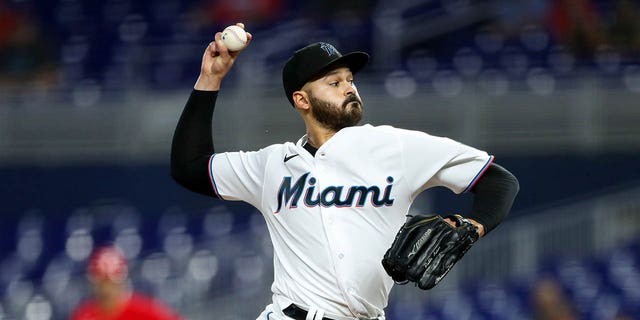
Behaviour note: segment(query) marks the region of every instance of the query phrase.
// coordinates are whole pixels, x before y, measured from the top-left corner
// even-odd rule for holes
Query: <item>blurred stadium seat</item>
[[[256,298],[267,299],[272,269],[270,252],[264,252],[270,245],[261,216],[254,211],[248,220],[241,214],[243,220],[254,227],[241,227],[243,223],[234,221],[234,216],[219,206],[194,217],[203,229],[200,235],[185,226],[185,221],[171,209],[158,223],[158,231],[165,230],[158,239],[153,231],[142,233],[130,226],[152,224],[155,218],[136,216],[135,223],[122,223],[128,226],[104,241],[120,242],[129,254],[133,285],[155,295],[190,314],[195,319],[203,318],[205,313],[197,307],[201,302],[227,299],[229,295],[248,303]],[[474,282],[456,287],[441,300],[435,299],[426,304],[421,299],[404,299],[404,293],[393,294],[388,311],[391,319],[532,319],[535,309],[531,303],[533,286],[541,279],[555,279],[565,293],[581,319],[609,319],[619,313],[635,314],[640,301],[640,255],[637,250],[639,239],[622,244],[604,254],[587,258],[568,258],[564,256],[549,256],[538,267],[538,275],[529,275],[529,281],[518,277]],[[86,220],[74,210],[65,221],[70,231],[64,245],[50,248],[51,253],[43,259],[37,259],[42,271],[41,276],[33,277],[24,266],[29,264],[31,257],[4,255],[2,274],[3,311],[8,318],[53,319],[64,317],[69,310],[89,293],[83,275],[84,262],[93,245],[93,237]],[[46,219],[40,223],[22,222],[22,227],[16,230],[18,246],[29,247],[39,235],[27,226],[46,224]],[[258,311],[261,305],[254,303],[251,307]],[[150,243],[142,249],[142,243]]]

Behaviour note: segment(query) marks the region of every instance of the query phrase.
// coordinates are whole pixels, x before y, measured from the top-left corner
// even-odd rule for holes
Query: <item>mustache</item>
[[[345,100],[342,105],[343,108],[346,108],[348,104],[353,103],[351,102],[356,102],[362,105],[362,102],[357,96],[353,95],[349,95]]]

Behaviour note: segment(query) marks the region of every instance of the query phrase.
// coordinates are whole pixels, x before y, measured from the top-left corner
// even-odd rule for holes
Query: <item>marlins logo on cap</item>
[[[342,55],[333,45],[323,42],[318,42],[299,49],[293,54],[286,63],[283,69],[283,83],[286,96],[290,103],[294,105],[292,93],[299,90],[308,82],[311,81],[329,71],[340,66],[348,67],[354,74],[364,67],[369,59],[369,54],[362,52],[353,52]]]
[[[333,55],[337,55],[340,53],[335,48],[333,45],[326,43],[321,42],[320,44],[320,48],[324,50],[327,54],[329,56]]]

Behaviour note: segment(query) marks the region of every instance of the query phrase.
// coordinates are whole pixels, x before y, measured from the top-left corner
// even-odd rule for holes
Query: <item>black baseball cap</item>
[[[283,83],[286,96],[292,105],[294,105],[292,96],[293,92],[298,91],[308,82],[339,66],[347,66],[354,74],[364,67],[370,58],[367,53],[358,51],[349,53],[342,55],[333,45],[323,42],[318,42],[309,45],[298,50],[288,59],[283,69]]]

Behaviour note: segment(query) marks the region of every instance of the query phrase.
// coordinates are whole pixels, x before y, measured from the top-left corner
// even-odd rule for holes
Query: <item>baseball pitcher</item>
[[[329,43],[314,43],[295,51],[284,65],[282,76],[284,91],[293,112],[298,112],[306,127],[306,133],[296,141],[273,145],[251,152],[215,152],[211,131],[215,104],[222,81],[242,51],[229,52],[218,33],[204,51],[200,73],[175,130],[171,154],[171,174],[176,181],[192,191],[224,200],[245,201],[258,209],[266,221],[274,249],[274,276],[272,303],[256,318],[261,320],[298,319],[384,319],[389,292],[394,284],[411,282],[425,290],[434,287],[478,239],[496,227],[508,213],[519,188],[517,178],[493,161],[494,157],[485,152],[447,138],[387,126],[359,125],[365,107],[356,87],[354,75],[368,63],[369,55],[363,52],[341,53]],[[423,190],[442,185],[456,193],[473,192],[472,212],[461,215],[450,214],[406,216],[413,201]],[[248,44],[252,35],[247,33]]]

